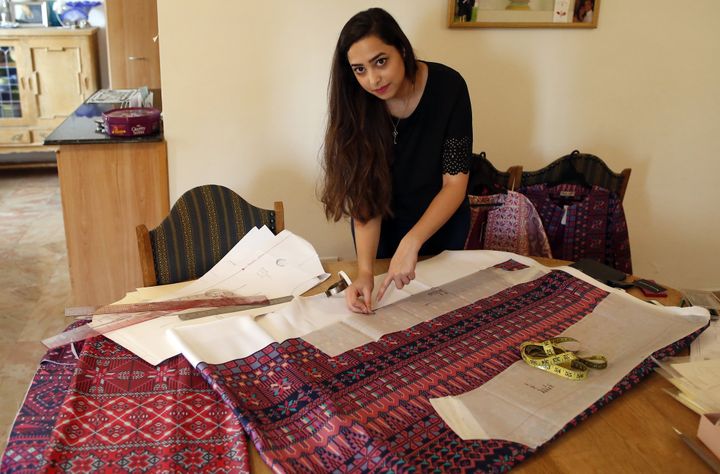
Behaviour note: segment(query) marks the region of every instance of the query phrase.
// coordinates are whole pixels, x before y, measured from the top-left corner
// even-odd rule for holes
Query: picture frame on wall
[[[584,29],[597,28],[600,4],[600,0],[448,0],[448,27],[453,28],[575,28]]]

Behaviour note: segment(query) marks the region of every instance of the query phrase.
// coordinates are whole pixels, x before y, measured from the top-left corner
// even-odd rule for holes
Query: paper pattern
[[[286,230],[275,236],[266,226],[262,228],[253,228],[209,271],[198,280],[170,285],[138,289],[119,302],[135,302],[160,301],[206,295],[226,294],[244,296],[263,295],[270,298],[301,294],[328,278],[329,274],[325,273],[318,256],[310,243]],[[236,315],[254,316],[279,309],[283,304],[184,321],[175,315],[163,316],[149,321],[106,333],[107,337],[134,353],[150,364],[156,365],[165,360],[180,353],[177,342],[166,332],[173,328],[196,326],[212,321],[220,321]],[[95,316],[91,324],[101,324],[113,315]]]
[[[709,318],[707,311],[697,308],[661,308],[641,301],[626,294],[615,293],[609,295],[587,316],[560,334],[579,340],[582,354],[602,354],[608,359],[608,369],[592,370],[587,379],[580,381],[565,379],[530,366],[520,360],[480,387],[463,395],[430,400],[436,410],[462,439],[501,439],[520,443],[534,448],[546,442],[576,416],[599,399],[637,365],[655,351],[703,327]]]
[[[690,350],[690,357],[692,361],[700,361],[710,359],[720,359],[720,320],[716,320],[711,322],[708,328],[696,339],[692,342]]]
[[[343,293],[329,298],[323,294],[310,297],[296,298],[288,305],[277,311],[255,318],[258,329],[271,336],[273,341],[279,342],[296,337],[301,337],[329,355],[335,355],[378,339],[384,335],[431,319],[451,309],[467,305],[472,297],[476,299],[495,293],[511,286],[537,277],[548,270],[531,259],[510,253],[478,250],[472,251],[444,252],[436,257],[418,263],[415,280],[401,290],[391,287],[372,315],[356,314],[347,309]],[[209,320],[193,327],[177,326],[168,329],[173,345],[195,365],[201,361],[218,364],[246,356],[265,347],[265,338],[253,339],[254,331],[234,332],[232,337],[238,344],[228,344],[227,339],[236,326],[224,320]],[[481,276],[482,285],[457,282],[451,287],[452,299],[438,292],[439,287],[510,259],[534,267],[514,272],[487,270],[487,276]],[[375,292],[384,278],[384,274],[375,277]]]

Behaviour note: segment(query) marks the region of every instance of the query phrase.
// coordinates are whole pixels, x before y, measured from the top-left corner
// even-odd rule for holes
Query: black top
[[[400,241],[421,217],[442,186],[442,174],[468,173],[472,147],[472,115],[469,95],[466,83],[458,72],[442,64],[427,62],[428,76],[423,94],[414,112],[404,119],[393,118],[393,123],[397,123],[397,134],[391,166],[393,197],[392,209],[394,214],[393,218],[383,220],[377,258],[391,258]],[[462,250],[469,228],[469,206],[466,199],[457,211],[440,230],[427,241],[420,251],[420,255],[433,255],[445,250]]]

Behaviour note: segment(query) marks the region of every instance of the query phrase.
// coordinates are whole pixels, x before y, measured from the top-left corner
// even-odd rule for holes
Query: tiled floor
[[[72,320],[64,317],[64,308],[69,303],[70,289],[58,176],[55,168],[24,169],[0,169],[0,362],[0,452],[4,452],[8,434],[40,359],[46,350],[40,341],[63,330]]]

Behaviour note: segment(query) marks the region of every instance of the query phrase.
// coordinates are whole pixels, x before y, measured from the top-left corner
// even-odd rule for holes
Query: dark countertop
[[[162,141],[164,139],[162,129],[162,120],[160,126],[160,131],[153,135],[133,137],[115,137],[97,131],[97,121],[102,121],[102,113],[113,108],[117,108],[119,104],[109,104],[83,103],[49,135],[44,140],[45,145],[103,144]]]

